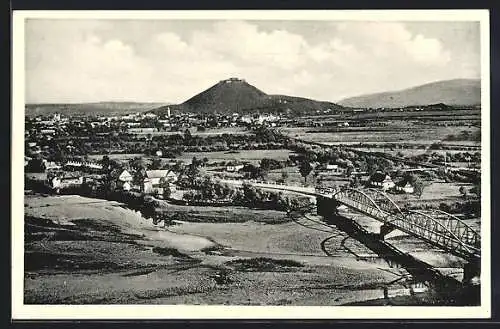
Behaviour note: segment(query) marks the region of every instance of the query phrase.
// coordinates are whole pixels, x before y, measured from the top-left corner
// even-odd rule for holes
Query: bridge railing
[[[399,213],[383,203],[377,202],[366,194],[362,192],[348,189],[335,194],[335,200],[353,209],[376,219],[381,222],[390,224],[394,227],[406,233],[417,237],[427,241],[453,253],[465,257],[479,257],[480,253],[480,236],[472,228],[456,218],[449,218],[445,220],[436,219],[431,215],[416,211],[411,211]]]

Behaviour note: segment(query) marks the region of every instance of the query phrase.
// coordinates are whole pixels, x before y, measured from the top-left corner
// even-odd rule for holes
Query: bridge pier
[[[393,225],[386,223],[384,223],[380,228],[379,238],[382,240],[384,240],[385,236],[391,232],[396,229]]]
[[[481,269],[480,259],[474,259],[465,264],[463,269],[464,271],[463,279],[463,283],[466,285],[474,285],[478,283],[479,282]],[[478,282],[473,282],[476,281]]]
[[[330,197],[318,196],[316,198],[317,214],[324,217],[325,218],[330,218],[337,214],[337,208],[340,204],[334,199]]]

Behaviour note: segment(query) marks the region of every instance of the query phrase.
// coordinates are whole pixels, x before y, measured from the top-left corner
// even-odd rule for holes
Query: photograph
[[[491,316],[490,237],[490,183],[489,14],[487,10],[237,11],[13,11],[12,202],[12,315],[21,319],[120,318],[486,318]]]

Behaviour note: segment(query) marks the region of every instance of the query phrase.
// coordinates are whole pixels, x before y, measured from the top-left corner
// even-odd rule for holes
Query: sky
[[[26,19],[25,32],[25,94],[27,103],[68,103],[110,101],[124,101],[180,103],[220,81],[232,77],[241,78],[268,94],[282,94],[331,101],[364,94],[402,89],[439,80],[480,77],[480,34],[478,22],[313,21],[205,20],[144,20],[36,19]]]

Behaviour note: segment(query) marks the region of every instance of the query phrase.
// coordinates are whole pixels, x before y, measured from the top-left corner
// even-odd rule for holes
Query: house
[[[407,180],[403,180],[395,184],[395,190],[398,192],[410,194],[414,193],[414,186]]]
[[[336,164],[326,164],[325,169],[331,174],[336,175],[340,175],[344,173],[344,169],[340,167]]]
[[[41,134],[46,135],[54,135],[56,133],[55,129],[41,129],[40,132]]]
[[[130,128],[126,131],[129,133],[152,133],[158,131],[158,129],[153,127],[145,127],[141,128]]]
[[[147,170],[143,183],[142,189],[144,193],[154,193],[163,194],[163,187],[162,187],[164,183],[172,183],[177,181],[177,174],[170,170]]]
[[[232,165],[227,165],[226,167],[226,171],[231,172],[237,172],[244,168],[244,165],[242,164],[234,164],[236,165],[230,164]]]
[[[389,175],[381,172],[376,172],[370,177],[368,182],[370,186],[375,187],[381,188],[385,190],[392,188],[396,185],[395,184],[392,179]]]
[[[52,161],[48,161],[45,159],[44,158],[43,163],[45,170],[57,170],[62,168],[62,166]]]
[[[157,115],[153,113],[145,113],[143,117],[151,119],[157,118]]]
[[[125,191],[129,191],[131,188],[131,183],[133,179],[132,175],[126,170],[124,170],[118,175],[117,180],[116,178],[118,188],[120,188]]]
[[[85,161],[77,161],[69,160],[71,161],[67,161],[64,165],[66,167],[75,169],[77,168],[81,168],[83,167],[96,170],[103,170],[103,166],[101,164],[93,162]]]
[[[51,188],[55,190],[59,190],[61,188],[75,187],[80,186],[83,184],[84,180],[83,176],[54,176],[54,177],[50,179],[49,183]]]

